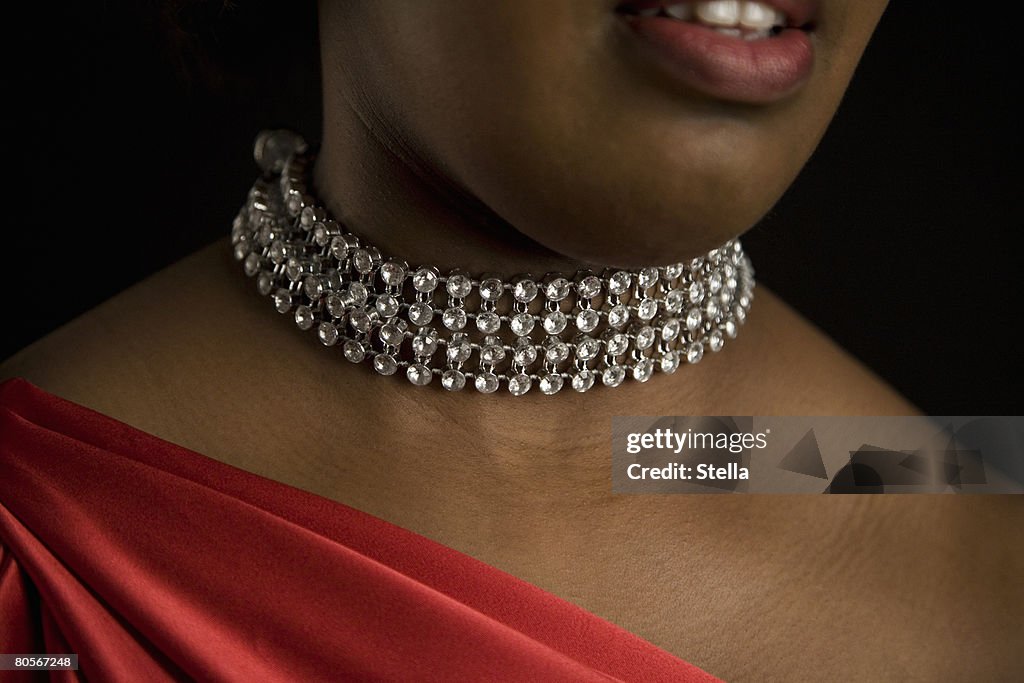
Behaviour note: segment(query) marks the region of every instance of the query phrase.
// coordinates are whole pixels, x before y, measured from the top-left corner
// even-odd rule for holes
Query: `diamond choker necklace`
[[[698,363],[707,351],[721,351],[726,338],[734,338],[750,308],[754,283],[751,264],[737,239],[688,262],[633,270],[607,269],[602,272],[548,273],[539,279],[527,274],[508,277],[469,274],[456,270],[443,273],[429,265],[412,268],[400,259],[388,257],[334,219],[312,194],[309,176],[313,158],[301,136],[287,131],[263,131],[256,140],[254,156],[264,175],[255,182],[231,229],[233,251],[248,276],[256,278],[259,294],[270,296],[278,313],[291,314],[300,330],[314,330],[325,347],[340,347],[345,358],[353,363],[368,362],[383,376],[403,372],[413,385],[430,385],[437,375],[442,388],[455,392],[469,385],[485,395],[504,387],[517,397],[537,388],[543,394],[555,394],[567,386],[581,393],[598,383],[614,388],[629,379],[646,383],[656,370],[673,374],[681,363]]]

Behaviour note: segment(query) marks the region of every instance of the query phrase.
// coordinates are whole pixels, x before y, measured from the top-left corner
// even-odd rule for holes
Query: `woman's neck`
[[[630,381],[614,389],[599,386],[583,395],[566,388],[555,396],[543,396],[537,390],[519,398],[500,390],[497,395],[481,395],[470,387],[458,392],[446,392],[437,386],[419,388],[393,377],[379,377],[367,367],[338,366],[337,354],[323,354],[324,400],[362,414],[362,419],[393,450],[466,456],[447,463],[487,478],[498,472],[509,479],[503,486],[522,492],[537,491],[537,467],[573,465],[575,484],[608,489],[610,421],[613,415],[702,413],[701,402],[716,395],[716,376],[729,365],[725,357],[710,359],[699,367],[685,367],[673,375],[658,374],[645,384]],[[364,120],[339,86],[325,81],[324,134],[312,177],[318,198],[345,227],[381,249],[384,255],[403,259],[413,266],[434,265],[443,272],[454,267],[470,273],[495,273],[506,277],[516,273],[574,272],[581,268],[601,269],[557,254],[528,239],[453,179],[437,171],[435,163],[416,154],[417,146],[375,121]]]
[[[410,265],[434,265],[443,272],[455,267],[470,273],[513,274],[527,271],[539,276],[551,271],[573,272],[588,265],[551,251],[522,234],[455,180],[436,170],[436,165],[416,153],[414,146],[386,127],[362,119],[337,89],[325,88],[324,135],[313,175],[316,192],[335,217],[353,232],[381,249],[385,254],[406,260]]]

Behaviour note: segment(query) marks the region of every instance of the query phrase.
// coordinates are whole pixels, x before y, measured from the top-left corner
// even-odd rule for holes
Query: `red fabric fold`
[[[46,392],[19,378],[0,383],[0,653],[78,653],[79,672],[0,672],[0,680],[139,680],[267,681],[362,680],[411,681],[717,681],[714,677],[587,611],[471,557],[358,510],[203,456]]]

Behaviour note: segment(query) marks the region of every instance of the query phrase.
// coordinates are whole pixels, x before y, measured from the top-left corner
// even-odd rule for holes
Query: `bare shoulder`
[[[243,294],[224,276],[233,265],[226,242],[221,240],[162,270],[108,300],[0,363],[0,380],[20,376],[47,391],[154,433],[167,434],[169,424],[185,422],[224,373],[225,326],[219,323],[234,305],[232,299]]]

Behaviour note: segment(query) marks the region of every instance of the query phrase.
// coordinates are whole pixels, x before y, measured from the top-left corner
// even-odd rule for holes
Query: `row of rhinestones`
[[[256,278],[260,294],[271,296],[278,312],[291,313],[300,329],[315,329],[324,346],[340,346],[346,359],[353,362],[370,361],[378,374],[392,375],[402,368],[413,385],[427,385],[437,374],[447,390],[460,390],[470,381],[481,393],[494,393],[503,383],[513,395],[523,395],[536,385],[544,394],[556,394],[567,381],[576,391],[588,391],[598,378],[605,386],[618,386],[628,377],[645,383],[657,369],[672,374],[682,361],[698,363],[707,348],[716,353],[744,321],[752,300],[753,270],[737,239],[686,264],[630,270],[582,271],[572,278],[552,272],[539,281],[524,275],[508,281],[492,277],[475,278],[455,270],[444,275],[429,265],[412,270],[404,261],[383,258],[379,250],[342,229],[311,196],[307,182],[309,155],[293,155],[276,180],[257,180],[231,229],[235,257],[243,262],[246,274]]]

